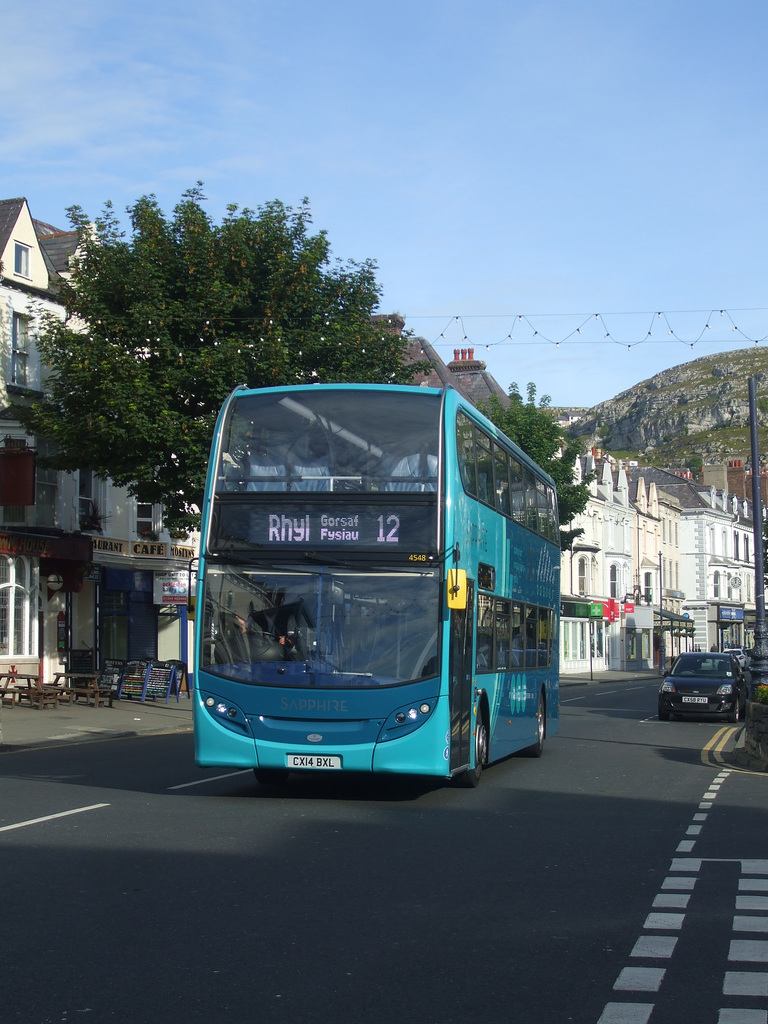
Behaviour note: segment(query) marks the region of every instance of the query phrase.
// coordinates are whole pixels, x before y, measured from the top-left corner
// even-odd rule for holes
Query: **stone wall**
[[[750,760],[761,762],[763,770],[768,770],[768,705],[749,701],[747,705],[745,721],[745,732],[744,749]]]

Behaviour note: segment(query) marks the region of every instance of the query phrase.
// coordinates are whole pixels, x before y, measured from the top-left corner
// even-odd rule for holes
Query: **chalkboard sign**
[[[167,701],[174,688],[178,699],[178,688],[176,682],[176,668],[173,663],[153,662],[149,665],[143,699],[162,697]]]
[[[119,691],[120,698],[126,698],[143,700],[147,676],[149,671],[150,663],[146,661],[130,661],[126,663]]]
[[[125,662],[121,660],[111,659],[104,659],[98,681],[99,690],[108,690],[114,694],[119,693]]]
[[[72,673],[87,674],[93,672],[94,668],[93,661],[93,651],[89,649],[70,649],[68,652],[68,671]]]

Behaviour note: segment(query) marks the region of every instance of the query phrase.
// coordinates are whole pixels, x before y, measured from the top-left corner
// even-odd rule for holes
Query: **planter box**
[[[761,763],[762,770],[768,770],[768,705],[749,701],[746,705],[744,749],[750,760]]]

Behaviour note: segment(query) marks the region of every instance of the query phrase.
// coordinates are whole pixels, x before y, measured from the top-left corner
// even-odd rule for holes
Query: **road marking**
[[[723,988],[723,994],[728,995],[768,997],[768,975],[760,972],[729,972],[725,973]]]
[[[731,940],[728,959],[731,961],[740,961],[760,963],[768,963],[768,941],[756,940]]]
[[[640,936],[637,940],[630,954],[632,957],[655,958],[670,958],[678,941],[677,937],[648,935],[650,936]]]
[[[168,791],[178,790],[192,787],[223,779],[231,778],[243,774],[247,774],[251,772],[251,768],[234,772],[216,776],[207,777],[203,779],[168,787]]]
[[[742,1009],[721,1009],[719,1015],[717,1024],[768,1024],[768,1012],[762,1010]]]
[[[615,991],[629,991],[658,992],[666,970],[665,968],[626,967],[622,969],[613,987]]]
[[[634,1003],[607,1003],[599,1019],[597,1024],[647,1024],[655,1004]]]
[[[93,810],[104,808],[111,805],[107,803],[99,803],[92,805],[86,806],[65,811],[0,827],[0,832],[4,832],[37,824]]]
[[[738,726],[726,726],[719,729],[706,745],[702,748],[701,755],[701,760],[703,764],[713,766],[719,766],[727,763],[724,759],[723,754],[723,750],[728,743],[742,727]],[[710,760],[710,752],[713,755],[714,761]]]

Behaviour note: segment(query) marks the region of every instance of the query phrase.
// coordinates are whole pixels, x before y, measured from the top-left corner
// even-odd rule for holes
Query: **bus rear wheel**
[[[469,788],[476,788],[479,784],[484,766],[488,763],[489,749],[489,741],[488,728],[484,712],[478,709],[476,720],[474,751],[474,767],[470,768],[459,777],[462,785]]]
[[[536,718],[536,741],[531,745],[523,750],[524,755],[530,757],[541,757],[543,752],[546,735],[546,705],[543,690],[539,695],[539,700]]]

